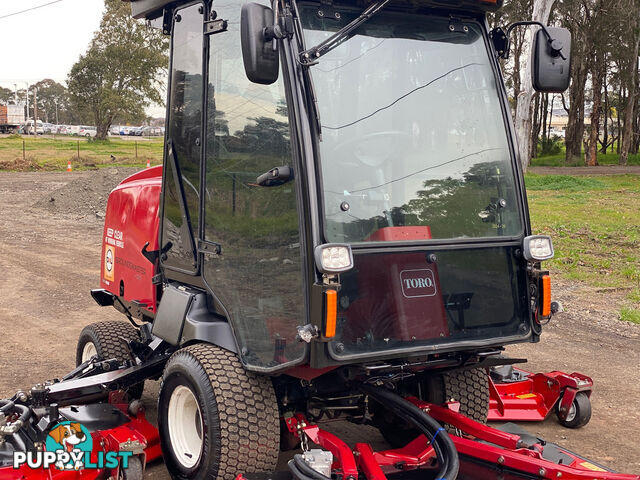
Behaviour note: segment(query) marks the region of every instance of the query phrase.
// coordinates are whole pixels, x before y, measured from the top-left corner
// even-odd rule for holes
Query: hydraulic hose
[[[408,420],[430,440],[440,463],[440,471],[436,477],[440,480],[456,480],[460,465],[457,451],[453,442],[448,434],[438,422],[417,407],[390,390],[365,384],[361,386],[362,390],[382,405],[388,408],[401,418]]]
[[[5,414],[11,410],[12,410],[15,404],[12,400],[8,400],[4,399],[6,400],[0,400],[0,412],[4,414]]]

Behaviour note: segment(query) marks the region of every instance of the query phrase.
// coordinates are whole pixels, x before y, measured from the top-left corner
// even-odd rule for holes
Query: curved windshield
[[[382,11],[356,30],[353,35],[310,67],[317,95],[322,129],[320,149],[325,217],[325,237],[330,242],[388,241],[516,236],[522,231],[522,222],[515,189],[515,180],[497,86],[480,26],[472,22],[457,26],[452,33],[448,18]],[[338,9],[336,15],[319,14],[318,6],[304,5],[301,13],[307,47],[317,45],[356,17],[360,11],[354,9]]]

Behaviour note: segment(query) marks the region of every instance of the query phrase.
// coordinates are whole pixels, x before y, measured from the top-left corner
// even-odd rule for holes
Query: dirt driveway
[[[103,207],[109,185],[128,172],[119,171],[64,173],[0,173],[0,324],[3,328],[3,344],[0,350],[0,398],[10,396],[19,388],[28,388],[41,380],[61,376],[74,367],[76,337],[84,325],[102,319],[122,319],[116,310],[99,308],[90,298],[89,289],[98,285]],[[554,297],[563,302],[566,311],[546,327],[540,344],[508,347],[507,355],[529,358],[528,368],[534,371],[553,370],[577,371],[592,376],[596,385],[593,397],[593,418],[587,426],[578,430],[568,430],[559,426],[553,416],[543,423],[526,425],[531,431],[621,471],[640,474],[640,326],[621,323],[615,316],[623,294],[612,291],[598,291],[580,286],[554,283]],[[153,415],[158,384],[147,385],[143,399]],[[155,464],[148,471],[148,478],[169,478],[162,464]],[[64,187],[69,181],[80,180],[72,186]]]

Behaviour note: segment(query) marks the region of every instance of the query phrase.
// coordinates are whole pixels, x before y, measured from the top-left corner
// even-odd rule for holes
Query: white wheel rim
[[[93,342],[88,342],[84,345],[82,353],[82,363],[83,363],[91,359],[92,357],[97,355],[97,350]]]
[[[576,410],[575,401],[571,406],[566,418],[566,421],[569,422],[573,421],[576,415]]]
[[[196,399],[192,392],[188,387],[181,385],[173,390],[169,402],[167,420],[169,435],[173,451],[177,459],[186,468],[192,468],[197,464],[201,455],[203,440],[202,432],[203,428],[200,410]]]

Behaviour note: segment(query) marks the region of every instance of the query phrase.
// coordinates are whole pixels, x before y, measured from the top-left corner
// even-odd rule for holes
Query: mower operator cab
[[[485,13],[500,6],[494,1],[427,1],[410,4],[380,0],[371,3],[277,0],[272,5],[242,2],[137,0],[132,3],[134,16],[159,19],[172,38],[166,143],[160,216],[160,269],[169,286],[176,282],[206,293],[207,302],[180,327],[182,335],[161,326],[153,332],[182,345],[195,339],[234,348],[247,370],[277,373],[301,364],[315,368],[409,357],[446,359],[462,352],[479,358],[507,344],[539,339],[542,319],[551,316],[548,275],[540,269],[540,262],[554,255],[549,237],[532,236],[508,103],[497,60],[498,51],[508,49],[508,32],[488,32]],[[545,91],[565,90],[569,72],[569,41],[562,28],[539,31],[534,47],[534,86]],[[219,326],[227,322],[236,348],[222,340]]]

